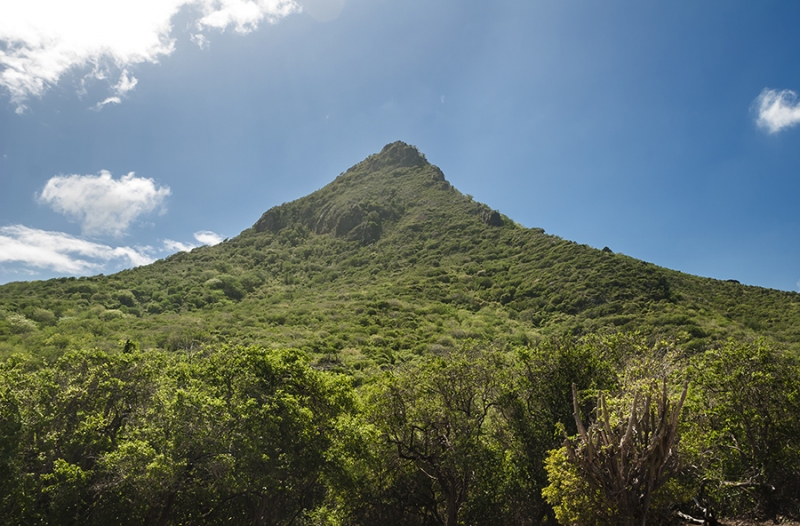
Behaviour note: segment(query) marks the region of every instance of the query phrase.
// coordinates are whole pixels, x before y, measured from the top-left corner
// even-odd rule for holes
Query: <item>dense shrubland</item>
[[[680,339],[685,349],[699,351],[730,339],[766,338],[792,350],[800,350],[800,295],[687,275],[605,250],[598,250],[521,226],[456,191],[414,148],[396,144],[345,172],[327,186],[302,199],[270,209],[254,226],[222,244],[173,255],[150,265],[110,275],[0,285],[0,356],[27,350],[55,356],[68,349],[97,348],[113,352],[119,340],[134,339],[144,348],[188,351],[202,345],[248,344],[301,348],[335,369],[355,374],[440,349],[453,349],[469,338],[501,344],[524,345],[568,332],[574,335],[633,330]]]
[[[573,412],[572,384],[580,385],[575,402],[584,422],[599,419],[623,431],[628,424],[632,397],[649,389],[664,390],[673,407],[688,379],[689,391],[673,445],[671,470],[650,496],[649,522],[664,521],[694,496],[701,495],[721,513],[773,517],[797,515],[800,492],[800,426],[797,422],[800,366],[789,356],[762,341],[729,344],[689,356],[668,342],[649,342],[637,335],[551,339],[536,346],[495,348],[473,342],[439,356],[428,355],[393,367],[355,388],[352,377],[312,367],[303,352],[252,347],[222,347],[193,351],[141,351],[129,342],[124,352],[70,351],[53,361],[19,355],[6,360],[0,369],[0,514],[12,523],[77,524],[447,524],[618,524],[626,511],[568,452],[581,437]],[[605,410],[595,407],[601,393]],[[651,413],[639,408],[639,420]]]

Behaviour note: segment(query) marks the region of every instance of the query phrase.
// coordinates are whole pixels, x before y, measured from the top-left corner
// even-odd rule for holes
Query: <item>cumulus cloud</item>
[[[220,243],[224,240],[222,237],[211,231],[203,230],[194,233],[194,238],[199,242],[204,245],[215,245]]]
[[[196,15],[193,24],[199,35],[207,29],[224,30],[232,26],[236,32],[246,33],[252,31],[263,21],[275,22],[300,8],[293,0],[119,0],[112,2],[104,0],[26,0],[0,2],[0,86],[7,90],[19,113],[24,112],[26,99],[40,96],[71,70],[83,72],[83,78],[102,79],[117,76],[112,72],[121,72],[118,83],[110,88],[113,94],[105,100],[106,104],[114,102],[135,87],[137,79],[129,74],[128,68],[140,63],[156,63],[162,57],[171,54],[175,48],[172,19],[181,10]]]
[[[63,233],[34,229],[19,225],[0,227],[0,263],[17,263],[38,268],[73,274],[82,274],[102,271],[109,262],[117,261],[124,265],[138,266],[153,263],[146,247],[113,247],[88,241]]]
[[[797,125],[800,121],[800,102],[797,102],[797,93],[790,90],[785,90],[779,91],[771,89],[764,89],[756,100],[755,103],[758,113],[756,121],[757,125],[771,133],[776,133],[784,129]]]
[[[98,175],[78,175],[56,176],[49,180],[38,197],[39,201],[48,204],[53,210],[79,222],[85,235],[100,235],[109,234],[117,237],[123,235],[134,221],[142,215],[161,207],[166,197],[170,195],[170,189],[166,187],[157,187],[153,179],[137,177],[132,171],[118,180],[113,179],[110,173],[104,170]]]

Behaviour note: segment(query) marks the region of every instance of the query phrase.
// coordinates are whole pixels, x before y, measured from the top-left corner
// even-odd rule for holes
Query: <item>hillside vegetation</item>
[[[237,237],[113,275],[0,285],[0,517],[17,524],[489,525],[670,523],[678,512],[697,515],[701,506],[727,516],[800,517],[800,295],[688,275],[527,228],[456,190],[416,148],[397,141],[353,167],[310,196],[272,208]]]
[[[679,340],[686,349],[702,349],[729,338],[764,337],[794,350],[800,346],[800,295],[687,275],[622,255],[581,245],[520,225],[457,191],[414,147],[395,142],[337,177],[331,184],[301,199],[270,209],[251,228],[217,246],[200,248],[110,276],[57,279],[0,286],[0,353],[28,351],[55,355],[71,347],[117,349],[120,341],[131,339],[145,348],[192,349],[205,344],[234,343],[300,348],[338,368],[361,369],[455,347],[466,339],[525,345],[555,334],[584,334],[619,330],[668,335]]]

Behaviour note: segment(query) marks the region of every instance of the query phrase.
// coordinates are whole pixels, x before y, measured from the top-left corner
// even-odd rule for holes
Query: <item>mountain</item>
[[[356,165],[310,196],[272,208],[236,238],[109,276],[58,279],[0,286],[0,474],[0,514],[18,524],[180,524],[197,523],[417,525],[484,524],[626,523],[619,518],[646,514],[650,490],[594,486],[589,473],[619,473],[574,463],[557,429],[579,433],[574,414],[604,416],[571,441],[627,436],[579,450],[613,452],[596,459],[634,458],[632,474],[684,468],[653,497],[653,523],[666,523],[675,510],[692,511],[690,496],[708,497],[722,516],[798,517],[800,387],[798,294],[691,276],[524,227],[456,190],[416,148],[398,141]],[[620,507],[619,495],[628,495],[638,511]],[[673,422],[648,434],[647,422]],[[655,390],[661,391],[657,410],[649,405]],[[615,458],[613,444],[630,448]]]
[[[358,373],[415,354],[438,353],[470,338],[495,345],[530,343],[552,335],[632,330],[675,338],[690,350],[699,350],[729,338],[746,339],[762,337],[792,349],[800,349],[800,295],[688,275],[625,256],[568,241],[535,228],[525,228],[499,212],[460,193],[415,147],[396,141],[346,171],[323,188],[303,198],[270,209],[238,236],[213,247],[203,247],[113,275],[12,283],[0,286],[0,354],[31,352],[49,356],[80,346],[114,350],[129,339],[143,348],[190,349],[213,343],[257,343],[271,347],[298,347],[312,353],[319,365]]]

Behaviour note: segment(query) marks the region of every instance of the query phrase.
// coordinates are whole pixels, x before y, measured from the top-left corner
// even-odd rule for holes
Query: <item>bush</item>
[[[550,450],[544,463],[549,485],[542,490],[542,495],[546,501],[552,508],[559,523],[565,525],[598,526],[615,524],[616,516],[613,510],[605,503],[599,490],[591,487],[576,465],[570,461],[566,447]]]

